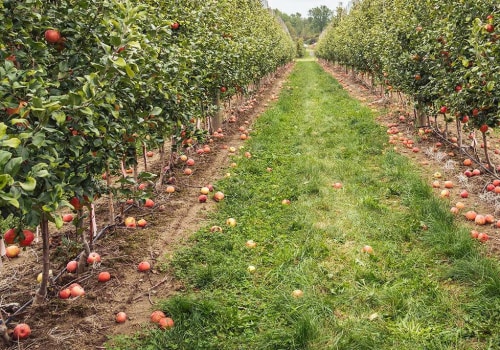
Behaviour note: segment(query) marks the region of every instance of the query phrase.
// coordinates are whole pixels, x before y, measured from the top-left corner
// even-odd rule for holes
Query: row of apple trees
[[[462,146],[462,130],[472,131],[479,129],[482,133],[485,151],[486,166],[491,167],[489,160],[485,135],[489,128],[497,127],[500,120],[500,5],[488,0],[417,1],[405,0],[362,0],[356,3],[351,10],[325,32],[317,47],[317,56],[371,77],[388,91],[402,92],[414,102],[419,125],[429,124],[429,116],[443,116],[447,126],[440,131],[448,131],[448,123],[455,122],[460,146]]]
[[[186,127],[192,119],[204,119],[215,113],[217,100],[231,97],[293,59],[295,52],[294,44],[269,11],[263,8],[259,0],[156,1],[152,0],[5,0],[0,5],[0,141],[0,210],[4,218],[11,214],[17,219],[17,240],[23,239],[23,228],[41,227],[44,252],[48,256],[48,221],[62,227],[60,208],[80,209],[111,189],[102,187],[101,174],[131,166],[137,162],[137,143],[143,143],[148,149],[159,148],[182,132],[186,138]],[[45,256],[42,283],[38,295],[40,301],[45,296],[49,261]]]

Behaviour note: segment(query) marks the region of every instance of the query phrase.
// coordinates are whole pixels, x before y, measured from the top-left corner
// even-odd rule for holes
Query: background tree
[[[313,8],[314,9],[309,10],[308,14],[311,19],[311,24],[314,29],[319,33],[320,33],[324,30],[331,20],[333,16],[333,11],[323,4],[322,6]]]

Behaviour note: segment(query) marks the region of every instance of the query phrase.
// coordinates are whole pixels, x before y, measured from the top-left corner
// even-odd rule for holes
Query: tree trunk
[[[221,107],[220,95],[220,91],[217,91],[214,101],[214,103],[217,107],[217,109],[215,113],[212,117],[211,119],[211,123],[210,123],[213,129],[214,130],[210,130],[210,132],[217,129],[222,126],[223,116],[223,111]]]
[[[42,247],[42,278],[39,289],[36,293],[33,303],[35,306],[43,304],[45,300],[47,293],[47,289],[49,276],[50,264],[49,239],[49,231],[48,220],[43,213],[41,223]]]

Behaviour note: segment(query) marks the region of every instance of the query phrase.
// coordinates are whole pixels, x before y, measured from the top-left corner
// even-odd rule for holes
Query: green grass
[[[193,235],[191,245],[175,253],[169,265],[188,290],[156,305],[174,318],[176,325],[171,331],[152,330],[142,334],[114,339],[112,349],[410,349],[498,349],[500,342],[500,271],[498,261],[483,258],[480,245],[469,237],[468,230],[455,222],[448,209],[449,205],[434,197],[430,188],[421,178],[417,168],[406,159],[390,150],[384,130],[374,122],[373,112],[348,96],[341,86],[313,61],[300,61],[286,83],[278,102],[259,118],[245,149],[252,153],[252,159],[234,156],[238,166],[229,170],[233,174],[216,185],[227,195],[208,226]],[[363,254],[360,250],[367,243],[374,248],[374,255]],[[224,225],[228,217],[235,217],[238,223],[233,229]],[[304,290],[304,296],[295,300],[290,293],[295,289]],[[209,233],[211,224],[225,227],[223,232]],[[251,250],[244,245],[249,238],[257,242],[257,247]],[[333,189],[331,184],[338,181],[343,183],[342,189]],[[254,275],[247,271],[248,265],[257,266]],[[280,204],[285,197],[291,200],[290,206]]]

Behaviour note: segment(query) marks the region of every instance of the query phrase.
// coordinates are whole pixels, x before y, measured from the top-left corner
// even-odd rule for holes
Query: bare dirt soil
[[[38,287],[36,279],[41,270],[41,243],[35,243],[17,258],[9,260],[4,259],[0,272],[0,311],[5,321],[10,318],[8,328],[12,329],[17,323],[28,323],[33,333],[28,339],[1,347],[7,349],[103,349],[104,342],[112,335],[134,333],[152,325],[149,319],[155,303],[183,289],[183,285],[175,279],[168,266],[168,257],[180,246],[184,246],[192,233],[206,225],[207,214],[216,208],[217,203],[210,197],[206,204],[198,201],[201,187],[214,183],[230,170],[230,147],[239,148],[244,142],[241,138],[240,126],[250,132],[252,123],[278,96],[284,81],[294,66],[289,65],[280,69],[274,77],[264,79],[253,95],[245,100],[235,100],[225,106],[225,116],[222,128],[224,137],[209,143],[210,153],[197,154],[196,147],[184,150],[186,154],[196,162],[189,176],[183,174],[184,163],[178,159],[175,168],[169,173],[167,182],[175,187],[175,193],[165,193],[166,183],[155,195],[153,208],[146,208],[137,204],[126,206],[125,216],[145,219],[149,224],[144,228],[127,228],[122,224],[116,225],[104,231],[103,238],[95,241],[94,250],[102,256],[102,263],[90,267],[80,274],[71,274],[64,271],[67,261],[77,256],[81,248],[70,242],[77,240],[76,233],[68,225],[51,235],[51,260],[55,280],[51,284],[46,304],[38,307],[30,306],[20,312],[18,308],[32,299]],[[74,282],[80,283],[85,290],[85,296],[63,300],[58,297],[59,291]],[[96,202],[96,216],[98,224],[106,222],[108,214],[106,201],[102,199]],[[137,266],[143,260],[150,261],[152,268],[149,272],[139,272]],[[112,279],[104,283],[98,282],[97,277],[100,271],[109,271]],[[125,323],[119,324],[115,323],[115,315],[122,310],[129,317]],[[148,166],[159,173],[159,156],[148,159]],[[229,116],[236,116],[235,120]]]

